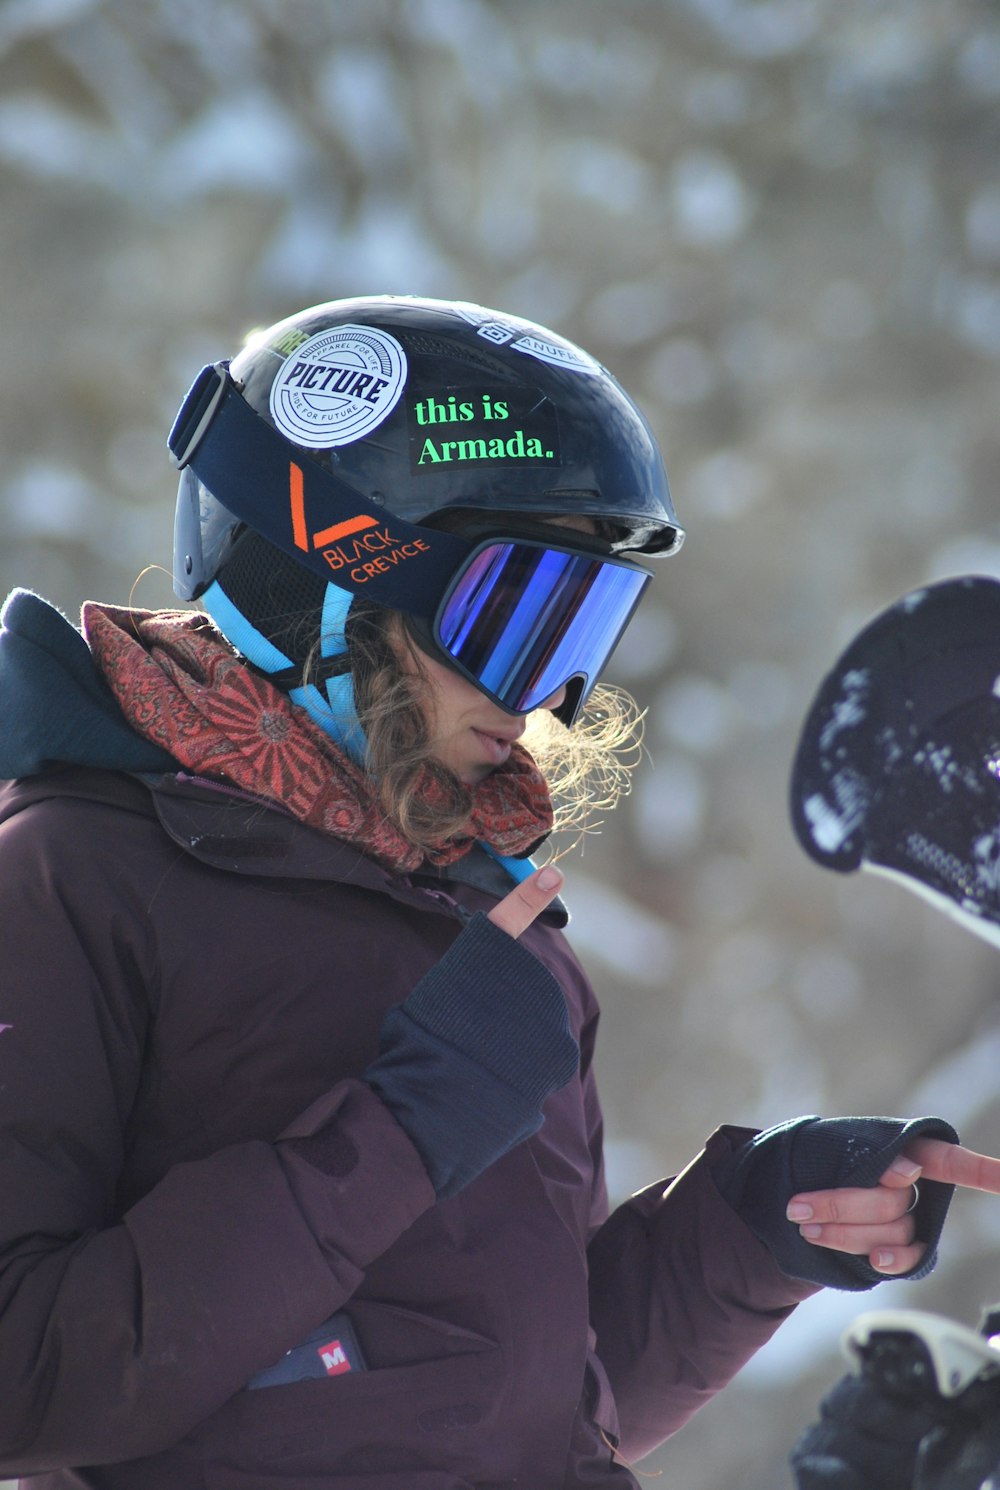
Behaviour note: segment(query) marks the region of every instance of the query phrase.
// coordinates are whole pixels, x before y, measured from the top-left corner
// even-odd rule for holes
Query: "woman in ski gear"
[[[920,1276],[931,1268],[952,1188],[933,1172],[957,1136],[941,1119],[800,1119],[764,1133],[724,1126],[679,1176],[657,1182],[608,1214],[593,1058],[598,1004],[564,937],[559,871],[530,862],[554,823],[548,780],[521,740],[532,720],[554,715],[566,741],[650,578],[644,557],[675,553],[682,539],[658,448],[634,403],[593,357],[545,328],[469,304],[385,297],[330,303],[289,318],[197,377],[169,437],[179,477],[174,586],[202,609],[150,613],[88,602],[78,632],[50,604],[19,590],[6,603],[0,640],[0,940],[0,1470],[46,1490],[362,1490],[530,1490],[636,1484],[629,1466],[683,1424],[818,1286],[864,1289],[888,1275]],[[914,1205],[915,1141],[930,1175]]]

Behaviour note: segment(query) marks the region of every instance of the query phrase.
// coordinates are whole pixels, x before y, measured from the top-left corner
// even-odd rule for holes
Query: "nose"
[[[562,685],[559,689],[544,700],[536,707],[553,711],[558,709],[565,701],[567,694],[567,690],[566,685]]]

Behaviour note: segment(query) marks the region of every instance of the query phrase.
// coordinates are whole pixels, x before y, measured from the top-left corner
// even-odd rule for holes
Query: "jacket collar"
[[[95,801],[156,818],[167,835],[183,851],[216,870],[259,877],[347,883],[386,894],[425,910],[432,907],[460,917],[464,914],[449,894],[449,887],[464,885],[502,898],[514,885],[501,865],[478,847],[445,868],[427,865],[412,875],[393,875],[351,845],[299,822],[277,806],[219,784],[178,772],[135,776],[112,771],[70,767],[6,783],[0,791],[0,823],[36,801],[61,797]],[[556,898],[544,915],[547,922],[563,928],[570,920],[564,904]]]

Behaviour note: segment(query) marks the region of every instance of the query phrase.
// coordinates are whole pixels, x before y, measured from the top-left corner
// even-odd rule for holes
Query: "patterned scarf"
[[[552,807],[546,783],[528,752],[516,743],[507,762],[472,790],[472,811],[461,833],[435,845],[426,854],[409,843],[385,815],[371,781],[299,707],[238,657],[205,615],[185,612],[133,610],[88,602],[83,608],[83,630],[96,662],[130,725],[144,738],[164,748],[183,767],[282,806],[296,818],[353,845],[395,872],[412,872],[428,859],[437,866],[453,863],[481,839],[504,856],[521,857],[552,829]],[[435,775],[425,767],[418,788],[427,799],[444,798]]]

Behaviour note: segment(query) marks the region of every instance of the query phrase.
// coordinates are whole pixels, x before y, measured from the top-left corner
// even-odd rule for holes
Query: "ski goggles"
[[[566,686],[567,700],[554,712],[567,724],[573,723],[622,636],[652,576],[650,572],[629,561],[608,558],[573,547],[550,546],[541,540],[499,537],[479,543],[454,576],[440,604],[430,633],[437,650],[459,671],[502,708],[514,714],[528,714]]]

